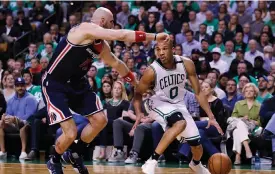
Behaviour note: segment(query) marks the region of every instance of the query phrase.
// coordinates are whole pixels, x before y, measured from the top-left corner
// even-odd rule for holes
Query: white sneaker
[[[27,153],[25,152],[21,152],[20,157],[19,155],[19,159],[23,159],[27,158]]]
[[[211,174],[206,167],[204,167],[201,163],[201,162],[197,165],[194,164],[192,160],[189,164],[189,167],[197,174]]]
[[[7,157],[7,152],[4,152],[0,151],[0,159],[6,159]]]
[[[155,174],[155,169],[157,166],[158,162],[155,160],[149,159],[149,161],[148,159],[144,165],[142,165],[142,172],[146,174]]]

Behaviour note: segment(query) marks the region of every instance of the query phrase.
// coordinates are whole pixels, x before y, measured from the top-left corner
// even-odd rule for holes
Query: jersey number
[[[173,99],[177,97],[178,93],[178,87],[176,86],[170,89],[170,98]]]

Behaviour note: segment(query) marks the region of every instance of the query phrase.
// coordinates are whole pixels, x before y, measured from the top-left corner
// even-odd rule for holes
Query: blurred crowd
[[[241,164],[244,159],[251,159],[256,152],[266,150],[256,146],[251,147],[252,140],[256,137],[267,141],[271,148],[267,154],[271,157],[275,166],[275,129],[273,125],[275,121],[275,96],[275,2],[261,0],[247,1],[152,1],[142,1],[84,2],[80,12],[73,12],[72,2],[38,1],[2,1],[0,8],[0,81],[1,85],[0,100],[0,158],[7,158],[6,146],[10,143],[5,141],[5,135],[16,132],[20,134],[21,142],[21,150],[20,159],[35,159],[39,153],[39,144],[41,137],[41,125],[47,126],[47,111],[41,93],[41,78],[61,38],[65,36],[72,27],[82,22],[89,22],[95,10],[99,7],[106,7],[113,12],[115,20],[114,29],[138,30],[153,33],[167,32],[174,44],[173,53],[177,55],[188,57],[194,62],[200,83],[202,91],[206,96],[217,121],[225,132],[224,136],[219,135],[215,128],[206,129],[207,121],[207,115],[198,104],[189,83],[185,84],[188,91],[183,97],[190,113],[196,121],[201,136],[205,154],[210,156],[221,151],[220,147],[211,139],[220,137],[223,141],[232,142],[231,150],[234,154],[236,165]],[[86,76],[88,82],[93,90],[98,93],[103,104],[108,118],[108,124],[99,135],[93,160],[107,160],[111,162],[125,161],[125,163],[136,163],[142,154],[141,148],[148,135],[153,141],[151,149],[156,147],[161,138],[163,131],[160,125],[152,120],[144,107],[143,111],[146,117],[142,118],[141,123],[134,132],[130,132],[136,117],[132,102],[134,88],[122,79],[115,69],[111,68],[97,57],[92,64]],[[146,41],[139,43],[130,43],[118,41],[108,41],[114,53],[119,59],[123,60],[129,69],[135,74],[137,79],[141,78],[146,68],[156,59],[154,52],[155,41]],[[190,160],[190,148],[185,142],[178,145],[176,155],[177,159],[185,161]],[[27,49],[18,55],[14,51],[17,45],[17,41],[28,32],[32,33]],[[73,118],[77,124],[79,130],[89,123],[86,118],[74,113]],[[127,156],[124,147],[126,140],[130,148]],[[48,25],[47,18],[55,14],[53,22]],[[142,97],[145,103],[152,94],[148,93]],[[115,146],[113,152],[108,152],[108,146]],[[166,155],[162,155],[158,161],[165,160]],[[29,137],[32,143],[27,144]],[[267,153],[262,152],[261,157]]]

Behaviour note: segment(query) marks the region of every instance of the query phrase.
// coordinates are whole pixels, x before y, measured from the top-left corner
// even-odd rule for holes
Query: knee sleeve
[[[166,121],[167,119],[167,126],[172,127],[173,125],[174,124],[178,121],[185,120],[182,114],[183,113],[178,112],[174,113],[171,115],[172,116],[167,117]]]
[[[201,143],[200,138],[192,140],[187,140],[187,143],[191,146],[197,146],[201,145]]]

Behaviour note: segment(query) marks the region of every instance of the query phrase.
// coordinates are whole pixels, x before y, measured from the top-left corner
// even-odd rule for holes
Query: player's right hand
[[[222,136],[224,133],[220,126],[216,120],[217,119],[209,119],[208,122],[208,124],[206,128],[209,128],[212,124],[212,126],[216,127],[217,130]]]
[[[159,42],[165,41],[165,42],[169,40],[170,38],[170,36],[166,33],[158,33],[156,37],[156,41]]]

